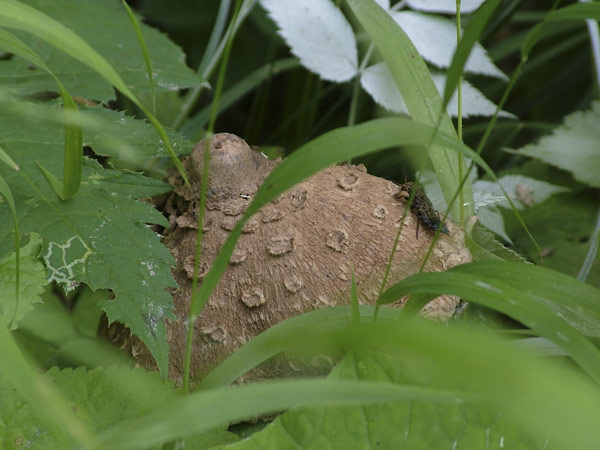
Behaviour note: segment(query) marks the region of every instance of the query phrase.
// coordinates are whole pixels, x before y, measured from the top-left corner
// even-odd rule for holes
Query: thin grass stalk
[[[191,297],[191,302],[187,324],[187,330],[184,360],[183,389],[184,393],[189,393],[189,388],[191,365],[191,355],[193,347],[193,338],[194,326],[197,318],[206,303],[202,302],[197,308],[195,304],[199,301],[197,296],[199,264],[202,256],[203,226],[206,209],[206,195],[210,165],[210,153],[211,141],[218,112],[218,107],[222,91],[229,58],[231,49],[235,36],[235,31],[229,37],[224,50],[216,87],[215,94],[211,107],[211,115],[205,142],[201,192],[198,216],[198,223]],[[242,4],[242,0],[237,0],[232,21],[235,24]],[[198,314],[192,313],[197,310]]]
[[[393,245],[384,274],[379,292],[377,298],[380,298],[383,293],[385,289],[393,261],[397,248],[398,243],[401,235],[404,223],[409,211],[410,211],[416,190],[412,189],[410,193],[409,198],[406,205],[402,215],[398,231],[395,238]],[[375,322],[378,316],[380,306],[377,302],[373,316],[373,323]]]
[[[461,142],[463,141],[462,132],[462,74],[458,78],[457,91],[457,139]],[[457,43],[456,44],[458,49],[461,38],[461,14],[460,10],[461,4],[461,0],[456,0],[456,32],[457,34],[456,39]],[[464,226],[465,221],[464,206],[464,193],[461,188],[459,191],[460,201],[459,216],[460,225]],[[458,154],[458,176],[462,181],[464,166],[463,154]]]
[[[225,47],[231,36],[235,34],[243,22],[254,6],[257,0],[244,0],[244,3],[240,9],[239,14],[236,15],[236,20],[232,20],[220,44],[209,61],[201,74],[202,78],[205,80],[211,76],[224,51]],[[201,83],[191,90],[186,97],[179,113],[173,123],[172,128],[178,130],[189,115],[192,109],[195,105],[202,92],[208,85],[204,83]]]
[[[134,29],[144,61],[147,74],[151,94],[152,108],[152,114],[156,116],[156,110],[155,87],[152,65],[148,49],[139,23],[133,12],[125,0],[121,0],[122,3],[128,15]]]
[[[15,307],[8,323],[7,329],[11,330],[13,324],[16,318],[19,305],[20,273],[20,233],[15,203],[10,188],[3,177],[0,175],[0,192],[5,198],[9,206],[13,220],[13,228],[15,236]],[[19,171],[18,167],[4,151],[0,146],[0,153],[7,158],[6,162],[11,161],[9,165]]]

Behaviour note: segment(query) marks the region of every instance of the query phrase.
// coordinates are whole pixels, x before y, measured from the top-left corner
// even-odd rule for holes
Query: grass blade
[[[549,23],[558,21],[579,20],[591,19],[600,20],[600,3],[577,3],[552,11],[545,17],[543,21],[534,27],[527,35],[522,45],[522,56],[526,59],[540,37],[542,29]]]
[[[18,310],[19,304],[20,280],[20,233],[15,203],[10,189],[4,178],[0,175],[0,194],[4,196],[9,205],[13,219],[13,228],[15,235],[15,301],[16,303],[12,317],[9,321],[7,329],[10,330],[15,319]],[[0,146],[0,155],[4,154],[11,161],[12,161]],[[16,166],[16,165],[13,161],[13,165]]]
[[[441,401],[460,398],[464,400],[485,398],[498,407],[525,430],[543,440],[547,438],[558,448],[595,449],[600,436],[597,424],[600,420],[600,394],[596,386],[580,374],[560,364],[540,358],[480,330],[442,327],[425,321],[404,321],[400,327],[397,322],[353,327],[324,334],[309,325],[305,330],[305,338],[295,343],[301,346],[322,349],[324,343],[336,343],[339,348],[363,350],[376,349],[400,356],[401,367],[419,367],[427,380],[439,380],[443,386],[460,386],[462,393],[400,385],[342,380],[314,380],[261,383],[198,392],[173,400],[145,416],[122,423],[103,434],[93,448],[147,448],[161,442],[184,437],[257,414],[294,407],[352,404],[415,399]],[[348,307],[344,315],[349,319]],[[382,401],[384,392],[388,397]]]
[[[167,404],[144,417],[124,422],[103,434],[92,448],[97,449],[109,448],[115,450],[144,449],[170,440],[204,431],[208,431],[216,427],[258,415],[277,412],[285,409],[306,406],[341,406],[398,401],[423,400],[449,402],[455,402],[469,396],[456,391],[397,385],[392,383],[356,381],[352,380],[334,380],[312,379],[263,382],[194,393]]]
[[[411,116],[415,121],[435,126],[438,121],[439,112],[443,111],[441,97],[436,89],[427,66],[408,37],[390,15],[372,0],[348,0],[348,4],[360,22],[372,38],[387,64]],[[459,182],[458,156],[447,148],[432,144],[428,154],[435,171],[448,205],[453,193],[458,190]],[[464,196],[466,205],[451,205],[449,211],[455,220],[461,217],[460,208],[465,208],[465,217],[470,217],[473,213],[472,191],[470,181],[464,184]],[[448,114],[444,111],[439,128],[441,132],[456,139],[456,132]]]
[[[447,71],[447,78],[444,91],[442,111],[445,111],[448,104],[451,99],[458,84],[465,65],[473,47],[481,35],[485,26],[500,3],[500,0],[487,0],[477,11],[471,18],[468,24],[465,28],[450,65]]]
[[[451,294],[497,310],[514,318],[554,342],[569,353],[588,373],[595,381],[600,382],[600,350],[580,332],[596,337],[600,336],[600,290],[570,277],[551,270],[532,265],[513,262],[483,261],[458,266],[445,272],[429,273],[422,273],[406,278],[388,289],[379,300],[384,305],[411,293],[424,294]]]
[[[288,319],[269,328],[246,343],[204,377],[198,385],[198,389],[208,389],[228,385],[250,370],[273,356],[293,347],[298,343],[303,341],[307,335],[307,330],[311,329],[323,333],[342,329],[350,324],[353,316],[352,307],[344,306],[338,306],[309,312]],[[381,320],[397,320],[402,311],[392,308],[385,308],[380,311]],[[373,306],[360,305],[358,309],[359,318],[368,319],[372,317],[375,310]],[[318,348],[323,351],[325,346]]]
[[[54,437],[61,448],[73,448],[73,443],[80,444],[89,444],[91,440],[91,434],[87,428],[69,408],[64,400],[55,390],[53,386],[30,369],[13,338],[6,328],[0,326],[0,353],[2,357],[2,364],[0,364],[0,374],[32,404],[42,423],[46,426],[46,430]]]
[[[122,4],[126,11],[129,17],[135,32],[144,61],[147,73],[151,95],[152,101],[152,114],[156,114],[155,87],[153,71],[149,53],[140,27],[138,21],[133,12],[125,0],[121,0]]]
[[[82,169],[83,131],[81,127],[70,123],[65,123],[65,143],[63,177],[63,183],[62,183],[39,165],[47,179],[55,191],[59,196],[63,200],[77,193],[81,182]],[[78,109],[73,99],[58,78],[35,52],[22,41],[18,38],[10,33],[0,29],[0,47],[23,58],[46,71],[56,82],[59,88],[63,102],[63,106],[66,114],[77,115]]]

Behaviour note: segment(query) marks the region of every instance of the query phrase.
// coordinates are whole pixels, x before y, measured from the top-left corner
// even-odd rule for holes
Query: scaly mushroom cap
[[[350,279],[354,270],[361,304],[375,302],[406,203],[394,197],[399,188],[390,181],[367,174],[364,166],[330,166],[292,188],[264,207],[246,223],[226,271],[195,324],[192,377],[205,373],[250,339],[271,326],[288,318],[314,309],[349,303]],[[212,137],[210,172],[200,274],[201,280],[234,226],[250,203],[260,184],[279,161],[271,161],[250,147],[239,137],[229,134],[218,134]],[[196,240],[198,207],[205,141],[201,141],[183,162],[191,184],[186,187],[177,172],[173,172],[168,181],[175,187],[164,206],[171,226],[165,233],[164,241],[178,262],[173,272],[179,287],[173,294],[177,322],[167,321],[170,349],[169,377],[179,381],[182,375],[187,316],[190,302]],[[388,285],[417,272],[435,233],[421,226],[417,237],[417,216],[410,212],[406,218],[393,263]],[[449,236],[441,235],[426,266],[425,271],[441,271],[471,260],[464,243],[463,230],[448,222]],[[458,297],[441,296],[426,305],[421,314],[439,320],[447,320],[457,307]],[[124,344],[145,367],[154,367],[153,358],[137,338],[132,338]],[[266,366],[253,373],[253,378],[276,376],[272,367]]]

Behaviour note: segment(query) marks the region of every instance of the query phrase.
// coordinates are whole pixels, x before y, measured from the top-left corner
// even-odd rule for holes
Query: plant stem
[[[184,360],[183,383],[183,391],[189,394],[189,386],[191,367],[191,355],[193,347],[193,338],[195,322],[201,309],[199,308],[198,314],[192,314],[196,309],[194,304],[197,300],[198,278],[198,274],[202,251],[203,231],[203,226],[206,209],[206,196],[210,164],[210,155],[211,141],[217,116],[220,97],[223,89],[224,81],[231,49],[233,41],[235,36],[235,32],[230,34],[225,46],[222,60],[216,86],[215,93],[211,107],[211,115],[205,141],[201,193],[198,214],[198,223],[192,284],[190,311],[187,323],[187,333]],[[236,22],[242,4],[242,0],[236,0],[236,6],[232,20],[232,24]]]
[[[232,35],[236,33],[246,17],[250,12],[254,6],[257,0],[244,0],[239,12],[231,22],[221,42],[215,51],[211,59],[209,60],[201,74],[202,78],[206,81],[211,76],[224,50],[227,43]],[[200,83],[187,94],[180,111],[173,123],[172,128],[176,130],[179,129],[192,110],[204,88],[208,87],[208,83]]]
[[[459,77],[457,87],[457,138],[459,142],[463,142],[462,131],[462,73]],[[461,4],[461,0],[456,0],[456,31],[457,35],[456,40],[457,40],[456,45],[458,49],[461,38],[461,15],[460,10]],[[460,189],[460,194],[459,221],[461,226],[464,226],[465,220],[464,202],[465,202],[463,189]],[[464,162],[462,153],[458,153],[458,174],[459,180],[462,180],[464,169]]]

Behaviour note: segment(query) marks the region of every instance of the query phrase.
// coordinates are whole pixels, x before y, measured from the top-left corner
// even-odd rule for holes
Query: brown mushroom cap
[[[247,222],[230,260],[230,264],[195,324],[192,363],[192,377],[205,373],[250,339],[271,326],[288,318],[314,309],[349,303],[351,272],[355,272],[360,304],[375,302],[406,203],[393,197],[398,188],[390,181],[367,174],[364,166],[330,166],[292,188],[264,207]],[[211,140],[211,160],[200,274],[201,279],[266,176],[277,164],[251,148],[239,137],[229,134],[216,134]],[[164,206],[172,228],[165,232],[164,242],[176,258],[177,266],[173,272],[179,287],[173,294],[177,321],[167,321],[170,349],[169,377],[179,381],[182,377],[187,315],[190,301],[197,230],[198,203],[205,142],[201,141],[183,162],[191,184],[186,187],[177,172],[168,177],[174,188]],[[435,233],[421,225],[417,236],[417,216],[410,212],[406,218],[390,273],[389,284],[416,273]],[[449,236],[441,234],[425,267],[425,271],[440,271],[470,261],[470,255],[464,244],[463,230],[448,222]],[[458,298],[444,295],[426,305],[421,314],[441,321],[449,318],[457,306]],[[137,338],[127,339],[125,344],[143,366],[154,367],[152,356]],[[267,368],[256,376],[273,376]]]

